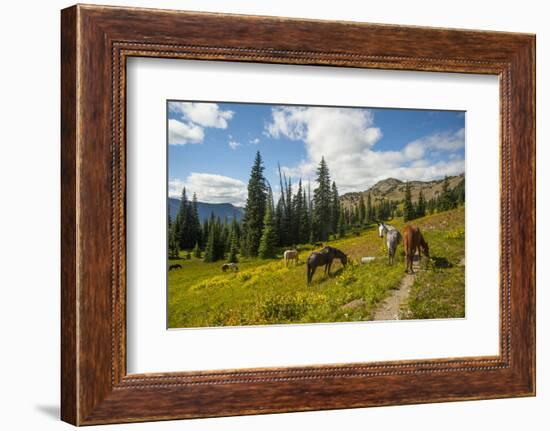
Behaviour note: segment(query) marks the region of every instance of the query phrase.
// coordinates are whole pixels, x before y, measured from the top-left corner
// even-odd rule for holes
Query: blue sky
[[[169,196],[180,196],[182,187],[186,186],[190,194],[196,191],[199,201],[216,203],[227,202],[242,206],[246,199],[246,186],[256,151],[260,151],[264,161],[265,175],[277,195],[279,191],[277,163],[296,185],[300,177],[306,186],[310,180],[314,189],[315,169],[323,155],[327,161],[331,174],[341,193],[364,190],[380,180],[390,177],[406,180],[428,180],[464,173],[465,121],[464,112],[366,108],[320,107],[281,105],[229,103],[212,103],[168,101],[168,158]]]

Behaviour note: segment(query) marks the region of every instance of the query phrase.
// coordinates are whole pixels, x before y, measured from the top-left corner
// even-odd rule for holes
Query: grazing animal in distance
[[[181,269],[183,267],[179,264],[171,264],[173,265],[169,265],[169,271],[177,269]]]
[[[236,272],[238,271],[238,267],[236,263],[226,263],[221,266],[222,271],[225,272],[228,270],[232,270]]]
[[[403,230],[403,245],[405,250],[406,260],[406,268],[405,272],[410,273],[414,273],[413,268],[413,260],[417,250],[418,250],[420,260],[422,256],[422,251],[429,259],[429,247],[418,227],[416,226],[407,225]]]
[[[299,258],[299,254],[297,250],[295,249],[291,249],[293,250],[286,250],[284,253],[284,259],[285,267],[287,266],[290,260],[292,260],[296,265],[298,262]]]
[[[340,250],[333,247],[327,246],[318,252],[314,252],[308,257],[307,262],[307,284],[310,285],[314,274],[317,267],[321,266],[325,266],[325,274],[328,274],[330,277],[330,270],[332,263],[334,259],[339,259],[344,267],[347,263],[347,255]]]

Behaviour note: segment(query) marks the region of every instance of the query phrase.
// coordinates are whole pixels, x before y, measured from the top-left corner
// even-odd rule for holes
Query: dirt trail
[[[415,279],[415,275],[406,273],[398,288],[392,291],[390,295],[382,302],[374,313],[373,320],[399,320],[399,312],[401,304],[405,302],[409,295],[410,291]],[[418,258],[416,255],[413,264],[413,269],[416,273],[420,268]]]

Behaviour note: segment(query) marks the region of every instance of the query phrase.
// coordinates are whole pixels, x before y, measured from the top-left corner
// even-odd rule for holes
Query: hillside
[[[222,221],[227,217],[227,221],[232,221],[234,216],[239,222],[244,214],[243,208],[237,207],[229,203],[221,203],[217,204],[213,203],[198,202],[198,207],[199,219],[202,221],[210,217],[213,212],[215,217],[219,217]],[[180,200],[175,198],[169,198],[169,210],[171,219],[174,220],[180,205]]]
[[[389,264],[384,246],[375,225],[361,231],[359,235],[351,235],[332,241],[327,244],[343,251],[349,258],[348,264],[344,269],[339,261],[334,262],[329,276],[319,269],[314,276],[312,285],[308,286],[306,260],[312,250],[319,250],[310,244],[297,245],[300,255],[299,262],[285,266],[280,253],[276,259],[258,259],[239,256],[238,271],[223,272],[220,262],[207,263],[197,257],[171,259],[168,264],[180,264],[182,269],[168,272],[168,327],[175,328],[257,325],[295,323],[345,322],[377,319],[376,311],[383,305],[383,301],[399,287],[406,276],[403,247],[399,245],[394,266]],[[415,275],[408,297],[403,299],[398,319],[463,318],[465,309],[464,222],[464,206],[455,209],[415,219],[430,247],[430,260],[423,258]],[[392,223],[400,231],[404,225],[402,219],[395,218]],[[360,264],[361,257],[375,257],[369,264]]]
[[[387,200],[396,201],[400,201],[404,199],[405,193],[406,182],[393,178],[389,178],[378,182],[368,189],[362,192],[358,192],[348,193],[341,196],[341,201],[345,204],[353,204],[358,202],[361,195],[366,200],[368,192],[371,192],[371,199],[375,202],[383,198]],[[410,181],[412,201],[416,201],[421,189],[427,201],[441,193],[444,179],[430,181]],[[456,176],[448,177],[449,187],[452,191],[461,181],[464,181],[464,174]]]

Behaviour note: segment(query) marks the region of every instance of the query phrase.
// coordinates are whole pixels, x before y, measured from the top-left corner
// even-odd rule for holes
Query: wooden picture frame
[[[61,43],[62,55],[62,146],[61,150],[62,234],[61,417],[66,422],[81,425],[360,407],[535,395],[535,35],[233,15],[77,5],[62,11]],[[132,56],[383,69],[491,74],[500,77],[501,216],[500,301],[500,355],[492,357],[470,357],[339,365],[128,375],[126,371],[125,272],[125,135],[126,59]]]

